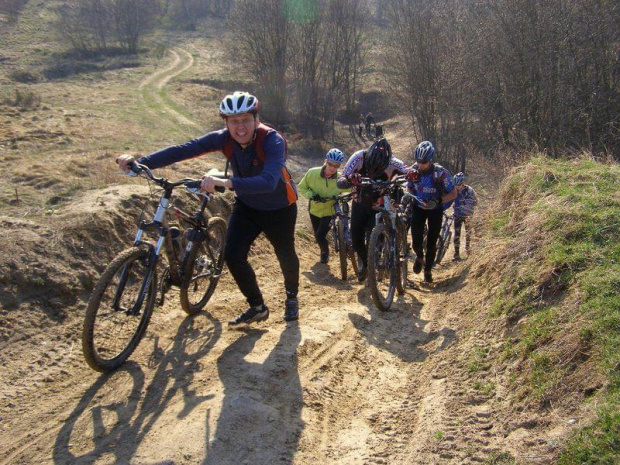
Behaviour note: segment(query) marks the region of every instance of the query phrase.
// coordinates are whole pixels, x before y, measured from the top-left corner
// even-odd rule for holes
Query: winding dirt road
[[[179,124],[199,128],[200,126],[194,121],[175,110],[165,95],[164,91],[171,79],[180,75],[189,69],[194,65],[194,59],[191,53],[182,49],[171,49],[172,61],[164,68],[146,77],[139,85],[142,100],[145,106],[168,121],[171,119]]]

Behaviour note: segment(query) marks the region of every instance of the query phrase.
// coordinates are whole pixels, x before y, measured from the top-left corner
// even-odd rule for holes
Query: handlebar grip
[[[138,176],[143,170],[140,165],[136,161],[132,161],[129,165],[129,171],[126,173],[131,176]]]
[[[188,181],[184,183],[184,184],[188,190],[194,190],[198,192],[200,192],[202,180],[195,180],[193,181]],[[222,193],[226,191],[226,189],[222,186],[215,186],[215,191],[218,192]]]

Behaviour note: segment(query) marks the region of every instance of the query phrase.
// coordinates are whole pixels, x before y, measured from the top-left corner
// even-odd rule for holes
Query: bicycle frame
[[[179,285],[182,281],[182,263],[173,251],[170,235],[170,229],[167,225],[166,212],[171,206],[171,200],[173,191],[176,187],[184,185],[190,193],[201,195],[203,198],[200,209],[193,216],[185,212],[176,206],[172,206],[175,217],[191,225],[189,240],[184,252],[183,257],[187,256],[194,246],[194,242],[208,240],[208,236],[200,232],[206,225],[206,220],[204,216],[204,210],[211,199],[211,194],[199,192],[200,181],[191,179],[185,179],[175,182],[170,182],[163,178],[156,178],[146,166],[136,164],[129,175],[137,176],[144,172],[146,177],[164,189],[152,221],[141,221],[133,242],[133,246],[145,246],[149,248],[148,267],[148,278],[144,280],[134,307],[129,312],[134,315],[138,314],[146,296],[158,262],[162,247],[164,247],[170,263],[170,276],[172,284]],[[115,309],[122,310],[119,305],[129,272],[129,268],[124,268],[121,274],[120,282],[116,292],[113,304]],[[155,245],[151,242],[143,239],[145,232],[155,230],[159,233]]]

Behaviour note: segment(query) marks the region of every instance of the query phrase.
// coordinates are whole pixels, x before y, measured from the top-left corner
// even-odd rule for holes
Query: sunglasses
[[[342,165],[341,164],[333,162],[327,162],[326,165],[332,168],[338,168]]]

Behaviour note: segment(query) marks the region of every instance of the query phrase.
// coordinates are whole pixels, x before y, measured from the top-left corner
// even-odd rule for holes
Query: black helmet
[[[381,138],[373,143],[367,150],[364,157],[364,170],[370,178],[375,178],[381,175],[389,166],[392,155],[391,147],[385,138]]]

